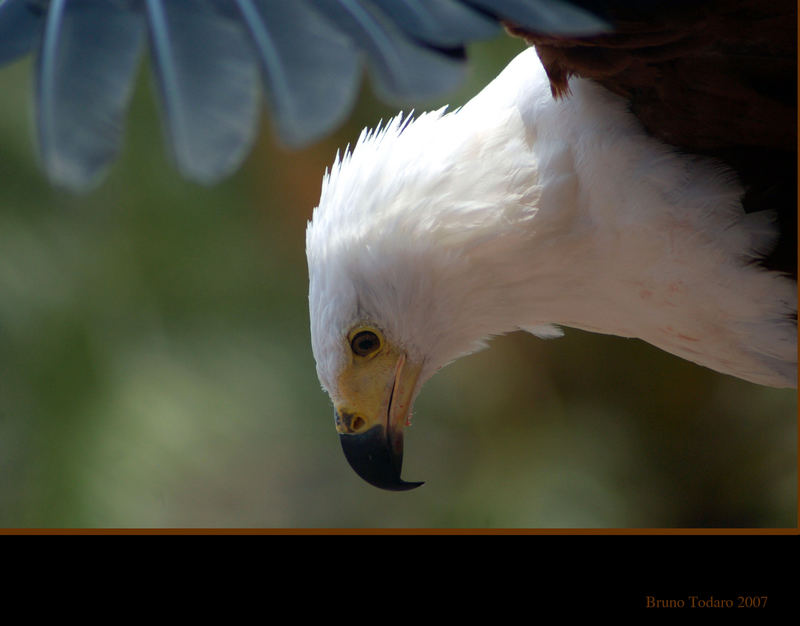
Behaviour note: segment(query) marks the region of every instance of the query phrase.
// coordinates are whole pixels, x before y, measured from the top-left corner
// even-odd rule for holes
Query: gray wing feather
[[[52,0],[48,14],[37,69],[37,124],[39,152],[44,166],[52,180],[72,188],[86,188],[96,183],[120,150],[124,118],[142,49],[144,25],[139,12],[101,0],[86,0],[78,1]]]
[[[260,105],[260,82],[255,54],[241,22],[228,14],[215,10],[214,3],[204,0],[183,0],[179,2],[159,0],[146,0],[151,55],[156,71],[163,116],[171,150],[179,169],[189,179],[206,184],[214,183],[234,171],[245,157],[256,135]]]

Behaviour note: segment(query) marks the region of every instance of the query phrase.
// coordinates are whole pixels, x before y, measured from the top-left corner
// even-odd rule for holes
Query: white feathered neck
[[[367,319],[426,365],[423,380],[448,361],[481,346],[485,337],[522,328],[552,337],[553,323],[642,339],[697,363],[766,385],[794,386],[796,378],[796,332],[790,318],[797,292],[791,281],[747,264],[775,236],[767,215],[745,215],[738,201],[742,192],[731,176],[715,165],[680,155],[646,136],[620,100],[587,81],[572,80],[572,97],[556,102],[533,48],[519,55],[495,81],[459,111],[426,113],[413,120],[394,118],[382,129],[363,132],[354,149],[339,157],[324,180],[321,198],[307,232],[313,348],[322,384],[328,387],[344,361],[342,338],[353,324]]]

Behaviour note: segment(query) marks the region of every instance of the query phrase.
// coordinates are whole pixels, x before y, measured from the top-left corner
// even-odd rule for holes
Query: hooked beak
[[[337,429],[346,459],[357,474],[367,482],[377,487],[392,491],[405,491],[421,486],[423,482],[405,482],[401,478],[403,451],[403,434],[414,393],[420,368],[407,366],[405,355],[400,355],[392,379],[387,386],[377,415],[370,420],[358,412],[336,407],[334,413]]]

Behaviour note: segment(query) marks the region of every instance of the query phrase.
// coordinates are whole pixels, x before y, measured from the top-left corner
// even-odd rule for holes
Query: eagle
[[[795,28],[787,3],[760,7],[755,2],[721,3],[712,11],[676,10],[655,23],[620,13],[615,32],[589,37],[566,37],[512,29],[534,44],[518,56],[463,108],[397,116],[373,129],[364,129],[354,146],[337,155],[323,179],[320,199],[306,230],[311,340],[319,380],[333,402],[336,428],[348,463],[369,484],[402,492],[423,484],[402,480],[403,431],[422,386],[445,365],[486,346],[488,338],[522,329],[542,338],[558,338],[566,327],[638,339],[704,367],[760,385],[797,387],[797,332],[796,241],[787,255],[781,229],[795,212],[796,139],[794,81],[784,33]]]
[[[364,66],[379,97],[402,106],[448,92],[465,77],[468,43],[494,36],[502,27],[533,45],[475,99],[459,110],[399,116],[361,137],[331,168],[307,234],[312,345],[320,380],[333,399],[338,431],[348,459],[362,477],[381,487],[406,490],[416,484],[401,481],[402,430],[421,385],[446,363],[484,346],[487,338],[521,328],[546,339],[559,336],[565,326],[642,339],[693,362],[761,385],[796,386],[796,2],[779,0],[291,0],[0,0],[0,66],[34,54],[36,142],[42,167],[52,183],[81,192],[97,186],[121,151],[125,118],[143,56],[148,53],[169,152],[182,177],[208,186],[237,171],[256,139],[263,97],[280,141],[291,148],[310,144],[342,123],[353,106]]]

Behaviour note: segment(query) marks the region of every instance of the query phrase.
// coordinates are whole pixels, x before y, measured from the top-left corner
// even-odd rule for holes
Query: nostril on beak
[[[337,431],[343,434],[350,434],[357,433],[363,430],[367,427],[367,423],[366,419],[359,415],[343,411],[342,412],[336,411],[336,417],[335,415]]]

